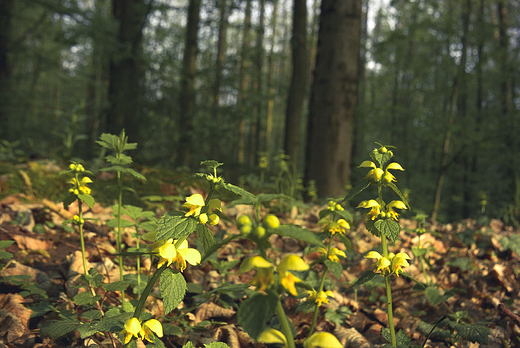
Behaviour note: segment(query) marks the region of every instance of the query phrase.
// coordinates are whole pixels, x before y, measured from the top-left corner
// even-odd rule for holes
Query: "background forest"
[[[344,195],[350,182],[358,183],[367,170],[355,170],[378,141],[399,148],[397,161],[406,169],[399,179],[415,211],[422,211],[443,222],[485,214],[511,222],[520,215],[520,85],[520,2],[508,0],[397,0],[389,2],[370,0],[58,0],[0,0],[0,160],[11,161],[17,149],[27,158],[94,159],[103,156],[95,142],[103,132],[119,134],[124,127],[130,141],[140,145],[132,155],[139,164],[177,170],[196,170],[201,160],[215,159],[226,164],[228,180],[253,185],[262,172],[259,163],[268,159],[265,177],[276,176],[287,153],[290,172],[301,176],[303,187],[314,181],[320,197]]]

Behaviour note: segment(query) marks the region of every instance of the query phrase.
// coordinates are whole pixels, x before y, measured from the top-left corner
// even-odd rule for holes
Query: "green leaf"
[[[91,195],[87,194],[80,194],[79,193],[78,198],[86,204],[92,209],[94,207],[95,201],[93,197]]]
[[[509,250],[509,249],[516,253],[518,255],[520,255],[520,235],[514,233],[511,237],[507,238],[505,237],[500,239],[500,243],[504,249],[505,250]]]
[[[77,197],[75,195],[69,194],[64,198],[63,203],[64,207],[66,208],[75,201],[77,200]]]
[[[411,210],[411,208],[406,198],[401,192],[398,188],[394,183],[391,182],[387,184],[400,198],[407,207],[407,208]]]
[[[425,296],[432,306],[434,306],[445,301],[449,298],[454,296],[454,293],[451,291],[447,291],[443,294],[441,296],[439,289],[435,287],[431,286],[428,286],[425,291]]]
[[[216,243],[213,233],[205,224],[197,224],[196,227],[197,234],[197,238],[201,241],[204,252],[211,249],[211,247],[215,245]]]
[[[173,272],[169,267],[160,276],[159,284],[159,288],[161,295],[163,299],[164,307],[164,314],[166,315],[175,309],[181,303],[184,298],[187,288],[186,282],[182,273],[177,272]]]
[[[472,262],[470,258],[466,257],[461,257],[451,261],[447,262],[447,265],[454,267],[458,267],[461,271],[465,272],[466,271],[472,267]]]
[[[377,276],[379,276],[381,275],[372,271],[366,271],[361,275],[354,284],[347,288],[347,290],[356,287],[358,287],[370,281]]]
[[[108,292],[111,291],[123,291],[127,289],[130,284],[129,283],[129,282],[122,280],[124,281],[118,281],[108,284],[102,284],[102,288],[106,291]]]
[[[231,348],[228,345],[222,342],[212,342],[208,344],[204,344],[205,348]]]
[[[281,235],[279,236],[289,237],[306,242],[312,245],[324,246],[323,242],[317,235],[317,234],[309,230],[290,224],[282,225],[275,229],[270,229],[269,231],[276,234]]]
[[[325,265],[337,279],[340,279],[341,275],[343,271],[343,268],[341,264],[337,262],[334,262],[328,259],[327,258],[324,262]]]
[[[364,190],[370,186],[372,184],[369,182],[364,182],[351,189],[345,197],[340,203],[344,202],[349,200]]]
[[[332,308],[327,308],[326,312],[325,313],[325,317],[328,321],[329,320],[339,326],[343,325],[345,320],[352,312],[349,307],[345,306],[341,306],[336,310]]]
[[[222,165],[224,164],[214,160],[204,160],[206,161],[201,161],[200,163],[201,167],[203,165],[205,165],[213,169],[213,168],[217,168]]]
[[[225,190],[230,192],[241,197],[249,197],[254,196],[253,194],[239,187],[232,184],[227,183],[226,182],[220,190],[224,189]]]
[[[411,343],[411,339],[403,330],[399,330],[396,334],[395,339],[396,337],[396,347],[399,348],[406,348],[410,347]],[[390,330],[388,329],[381,329],[381,334],[383,337],[387,342],[391,342],[391,337]]]
[[[347,210],[335,210],[336,214],[347,221],[351,222],[352,220],[353,222],[353,217],[351,213]]]
[[[109,220],[106,222],[106,226],[113,228],[117,228],[118,226],[118,219],[116,218]],[[135,224],[129,220],[121,219],[121,226],[122,228],[126,228],[135,226]]]
[[[91,311],[84,312],[81,314],[81,318],[89,320],[95,320],[100,319],[103,315],[101,311],[97,310],[89,310]]]
[[[422,247],[418,247],[412,246],[411,248],[413,253],[415,257],[420,257],[426,254],[427,250],[427,249]]]
[[[79,293],[75,296],[74,296],[73,300],[77,305],[84,306],[93,304],[97,301],[101,299],[101,295],[99,295],[93,296],[91,292],[87,291]]]
[[[346,247],[346,251],[349,251],[353,249],[353,247],[352,243],[350,239],[344,235],[340,233],[337,234],[337,235],[340,240],[345,246]]]
[[[451,322],[450,320],[449,324],[452,328],[456,330],[459,336],[464,340],[468,340],[475,343],[486,344],[488,343],[489,336],[491,333],[491,329],[482,325],[474,324],[470,324]]]
[[[428,287],[424,284],[425,283],[420,282],[414,278],[414,277],[407,273],[403,271],[400,271],[399,274],[404,276],[410,279],[416,283],[424,288]]]
[[[110,316],[107,315],[94,325],[93,324],[94,328],[101,332],[120,332],[124,327],[124,323],[128,320],[133,317],[133,311],[131,312],[125,312],[116,315]],[[126,300],[125,303],[129,303]]]
[[[131,168],[126,168],[125,172],[130,174],[135,177],[141,180],[146,181],[146,177],[140,173]]]
[[[182,348],[196,348],[192,345],[194,344],[190,341],[189,341],[185,344],[184,344]]]
[[[171,238],[177,240],[185,237],[195,230],[197,224],[196,220],[190,217],[185,217],[183,212],[172,211],[166,214],[158,221],[157,226],[157,231],[156,240],[167,240]]]
[[[180,337],[183,333],[183,329],[178,326],[174,325],[170,323],[163,323],[163,334],[165,335],[172,336],[176,336]]]
[[[94,327],[91,323],[84,323],[79,327],[78,326],[77,330],[80,335],[80,338],[82,339],[86,339],[85,338],[93,335],[99,332],[99,330]]]
[[[0,249],[4,249],[14,244],[15,242],[16,241],[8,240],[4,240],[0,241]]]
[[[400,225],[396,221],[387,219],[378,219],[374,224],[374,226],[381,234],[386,236],[391,242],[395,242],[395,241],[398,236],[400,232]]]
[[[238,238],[242,236],[239,234],[232,234],[230,235],[219,242],[215,244],[207,250],[205,250],[205,252],[202,258],[201,263],[201,264],[205,262],[212,254],[218,250],[223,246],[227,244],[233,240]]]
[[[89,269],[88,274],[83,274],[82,277],[86,282],[94,287],[97,287],[101,285],[104,278],[104,276],[98,272],[94,268],[90,268],[92,269]]]
[[[11,259],[13,258],[13,254],[12,253],[1,250],[0,251],[0,259]]]
[[[70,333],[78,328],[82,324],[78,321],[74,320],[75,321],[69,320],[53,320],[45,322],[41,325],[40,331],[41,335],[50,337],[52,339],[57,339],[62,337]]]
[[[272,316],[274,314],[275,308],[279,299],[278,296],[271,292],[266,295],[260,293],[256,293],[250,297],[247,298],[240,306],[237,313],[237,323],[248,333],[250,337],[255,338],[265,329],[266,323]]]

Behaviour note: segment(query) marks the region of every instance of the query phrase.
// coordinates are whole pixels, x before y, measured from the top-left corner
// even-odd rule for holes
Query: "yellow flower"
[[[187,261],[190,265],[194,266],[200,263],[201,259],[201,255],[199,251],[193,248],[188,248],[188,241],[185,239],[177,249],[177,254],[175,260],[176,268],[180,270],[182,273],[186,266]],[[174,244],[178,241],[175,239]]]
[[[199,220],[201,224],[205,224],[208,220],[208,215],[205,213],[199,215]]]
[[[216,209],[220,211],[222,210],[221,207],[222,204],[220,200],[218,199],[211,199],[208,204],[208,212],[210,213],[214,210],[212,209]]]
[[[408,261],[406,261],[412,259],[405,253],[401,252],[391,258],[391,265],[390,267],[393,273],[395,273],[399,278],[399,272],[402,272],[402,267],[408,267],[409,265]]]
[[[158,337],[162,337],[163,335],[163,329],[162,325],[158,320],[154,319],[150,319],[143,324],[141,334],[142,338],[148,340],[148,341],[153,343],[153,334],[157,335]],[[126,341],[125,344],[127,343]]]
[[[329,291],[324,291],[316,292],[316,290],[311,290],[313,291],[307,291],[309,294],[307,300],[313,301],[317,303],[319,307],[320,306],[324,303],[328,304],[329,300],[328,297],[334,297],[334,295],[332,291],[328,290]]]
[[[186,217],[191,216],[195,216],[195,217],[199,215],[202,208],[205,204],[203,197],[199,194],[194,194],[186,198],[186,203],[182,206],[184,207],[189,209],[189,210],[185,215]]]
[[[380,211],[380,206],[378,202],[372,199],[371,200],[359,202],[361,203],[356,207],[359,208],[369,208],[371,209],[367,215],[371,220],[373,220],[379,215]]]
[[[212,214],[210,215],[209,216],[209,223],[212,225],[217,225],[219,223],[220,219],[220,217],[216,214]]]
[[[376,251],[371,251],[365,255],[365,258],[372,259],[377,259],[376,266],[377,267],[376,272],[381,271],[384,273],[388,271],[389,273],[389,267],[391,264],[390,260],[388,258],[384,257]]]
[[[338,257],[338,255],[343,257],[344,259],[346,256],[346,255],[344,251],[340,250],[337,248],[332,248],[330,251],[328,258],[333,262],[338,262],[340,261]]]
[[[317,224],[320,225],[324,225],[323,229],[324,231],[328,231],[333,235],[336,233],[344,234],[350,227],[347,221],[343,219],[340,219],[336,221],[331,221],[329,218],[325,217],[321,219],[320,219]]]
[[[158,268],[162,267],[165,262],[169,267],[176,258],[177,252],[173,242],[173,239],[169,238],[166,242],[158,242],[159,245],[153,248],[152,252],[156,252],[159,257]]]
[[[121,331],[121,334],[125,334],[125,339],[124,343],[126,344],[131,340],[133,336],[137,338],[139,334],[143,335],[143,331],[140,322],[137,318],[134,317],[125,322],[123,331]]]
[[[359,167],[359,168],[364,167],[374,168],[366,175],[365,179],[376,182],[380,181],[384,174],[384,171],[380,168],[377,167],[373,162],[369,161],[364,161]]]
[[[301,280],[288,271],[290,270],[299,271],[304,271],[309,269],[309,265],[305,261],[299,257],[295,255],[288,255],[281,261],[277,268],[279,274],[280,280],[280,284],[292,294],[292,295],[297,296],[297,292],[295,287],[295,283],[301,282]]]
[[[265,330],[262,333],[261,332],[257,338],[257,342],[272,344],[277,343],[283,345],[282,348],[285,348],[287,345],[287,340],[283,333],[275,329],[270,328]]]
[[[75,179],[77,178],[73,178],[68,182],[74,186],[68,191],[77,195],[80,193],[88,194],[92,193],[90,188],[85,185],[93,182],[92,181],[89,177],[83,177],[79,182]]]
[[[386,205],[387,215],[388,216],[393,219],[397,221],[398,219],[399,214],[393,210],[394,208],[397,209],[407,209],[407,208],[404,202],[396,200],[395,200]]]
[[[320,333],[315,333],[308,338],[304,342],[304,348],[343,348],[343,346],[335,336],[330,333],[326,332],[318,332]]]
[[[256,270],[256,274],[250,284],[254,286],[261,291],[265,291],[268,287],[274,283],[273,265],[262,257],[261,256],[247,257],[242,263],[239,269],[239,274],[244,273],[254,269]]]
[[[386,183],[394,182],[397,180],[396,179],[393,174],[391,174],[388,170],[392,169],[393,170],[399,170],[404,171],[404,170],[401,165],[395,162],[393,162],[388,165],[384,171],[383,180]]]

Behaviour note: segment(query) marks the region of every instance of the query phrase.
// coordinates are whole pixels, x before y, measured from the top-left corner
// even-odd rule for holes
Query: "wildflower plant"
[[[393,155],[392,147],[379,144],[379,148],[374,149],[370,154],[371,160],[362,162],[359,168],[370,168],[365,178],[365,182],[355,188],[343,200],[348,200],[369,187],[374,185],[377,189],[377,197],[360,202],[357,208],[369,209],[365,220],[366,229],[381,240],[382,254],[376,251],[369,251],[364,257],[374,260],[373,271],[366,271],[353,286],[359,286],[369,281],[379,274],[385,278],[386,295],[390,337],[389,341],[392,347],[398,347],[393,320],[392,296],[390,279],[393,275],[398,277],[402,274],[411,277],[404,272],[403,268],[408,267],[410,258],[408,254],[400,252],[396,254],[389,252],[388,241],[395,242],[400,232],[399,219],[399,211],[410,208],[408,202],[395,183],[397,179],[392,172],[405,170],[398,162],[391,162]],[[387,203],[383,198],[383,189],[390,188],[401,200],[393,200]]]

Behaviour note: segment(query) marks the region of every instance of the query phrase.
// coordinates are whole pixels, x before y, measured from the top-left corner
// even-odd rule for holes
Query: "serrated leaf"
[[[369,182],[364,182],[358,185],[348,192],[344,199],[339,203],[341,203],[349,200],[367,188],[372,184]]]
[[[237,312],[237,323],[248,333],[250,337],[255,338],[266,328],[266,322],[273,316],[278,300],[278,296],[270,292],[266,295],[260,293],[256,293],[250,297],[247,298],[240,306]]]
[[[446,291],[442,296],[438,288],[431,286],[430,286],[426,288],[425,292],[425,296],[432,306],[434,306],[445,301],[454,295],[452,291]]]
[[[391,242],[395,242],[395,241],[398,236],[400,232],[400,224],[393,220],[381,219],[376,221],[375,220],[374,226],[379,232],[387,237]]]
[[[92,209],[94,207],[95,201],[95,200],[91,195],[87,194],[80,194],[79,193],[78,198],[86,204]]]
[[[4,240],[0,241],[0,249],[4,249],[10,246],[15,243],[15,241],[9,240]]]
[[[335,211],[338,216],[350,222],[353,221],[353,217],[351,213],[347,210],[337,210]]]
[[[159,289],[163,300],[164,306],[164,314],[166,315],[175,309],[182,301],[184,299],[187,288],[186,282],[182,273],[177,272],[173,272],[169,267],[161,275],[159,281]]]
[[[222,190],[223,189],[241,197],[253,197],[255,196],[251,193],[243,189],[242,188],[229,183],[224,183],[224,185],[218,190]]]
[[[78,293],[73,299],[74,303],[78,305],[83,306],[90,305],[101,299],[101,295],[99,295],[93,296],[89,291],[85,291],[85,292]]]
[[[216,243],[213,233],[205,224],[197,224],[196,226],[197,238],[201,241],[204,252],[211,249]]]
[[[189,341],[185,344],[184,344],[182,348],[196,348],[192,345],[194,344],[190,341]]]
[[[360,276],[354,284],[347,288],[347,290],[356,287],[358,287],[370,281],[377,276],[379,276],[381,275],[372,271],[366,271]]]
[[[447,265],[454,267],[458,267],[461,271],[465,272],[466,271],[472,267],[472,262],[470,258],[466,257],[461,257],[451,261],[447,262]]]
[[[108,284],[102,284],[102,288],[106,291],[108,292],[111,291],[123,291],[127,289],[130,284],[129,283],[129,282],[122,280],[124,281],[118,281]]]
[[[312,245],[324,246],[323,242],[317,235],[317,234],[309,230],[290,224],[286,225],[282,225],[275,229],[270,229],[270,232],[280,235],[280,236],[289,237],[306,242]]]
[[[123,312],[123,313],[111,316],[106,315],[106,316],[92,326],[100,332],[120,332],[124,327],[124,323],[128,320],[133,317],[133,311],[131,312]],[[129,303],[126,300],[125,303]]]
[[[13,254],[12,253],[1,250],[0,251],[0,259],[11,259],[13,258]]]
[[[500,243],[504,249],[505,250],[509,250],[509,249],[516,253],[518,255],[520,255],[520,235],[514,234],[508,238],[505,237],[500,239]]]
[[[228,345],[222,342],[212,342],[208,344],[204,344],[205,348],[231,348]]]
[[[95,320],[100,319],[103,315],[101,311],[99,310],[92,310],[85,312],[81,313],[81,318],[89,320]]]
[[[414,277],[407,273],[401,270],[399,273],[399,274],[404,276],[410,279],[416,283],[424,288],[428,287],[423,283],[415,279]]]
[[[157,226],[157,231],[156,240],[167,240],[171,238],[178,240],[182,237],[185,237],[195,230],[197,224],[196,220],[190,217],[185,217],[182,212],[173,211],[166,214],[158,221]]]
[[[66,208],[75,201],[77,200],[77,197],[75,195],[69,194],[71,195],[67,195],[63,200],[63,204],[65,208]]]
[[[146,181],[146,177],[140,173],[131,168],[126,168],[125,172],[130,174],[135,177],[141,180]]]
[[[99,332],[91,323],[84,323],[79,327],[78,326],[77,330],[80,335],[80,338],[82,339],[86,339],[85,338],[93,335]]]
[[[163,323],[163,334],[165,335],[172,336],[176,336],[180,337],[183,333],[183,329],[178,326],[174,325],[170,323]]]
[[[340,279],[341,275],[343,271],[343,268],[341,264],[337,262],[334,262],[328,259],[327,258],[324,262],[325,265],[337,279]]]
[[[57,339],[62,337],[72,332],[82,324],[78,321],[65,320],[61,321],[55,320],[44,322],[41,326],[40,331],[41,335],[50,337],[52,339]]]
[[[204,160],[206,161],[201,161],[200,163],[201,167],[203,165],[205,165],[211,168],[217,168],[222,165],[224,164],[214,160]]]
[[[451,322],[450,320],[449,324],[452,328],[456,330],[459,336],[464,340],[468,340],[475,343],[486,344],[488,343],[490,332],[491,334],[491,329],[487,327],[481,325],[475,324],[470,324]]]
[[[413,253],[415,257],[420,257],[424,255],[427,251],[427,249],[422,247],[418,247],[412,246],[412,253]]]
[[[396,334],[395,336],[396,340],[396,347],[399,348],[409,348],[411,344],[411,339],[403,330],[399,330]],[[391,342],[391,337],[390,330],[386,328],[385,328],[381,330],[381,334],[383,337],[387,342]]]
[[[352,243],[350,239],[344,235],[340,233],[337,234],[337,235],[340,240],[344,245],[345,246],[347,251],[352,250],[353,248]]]

